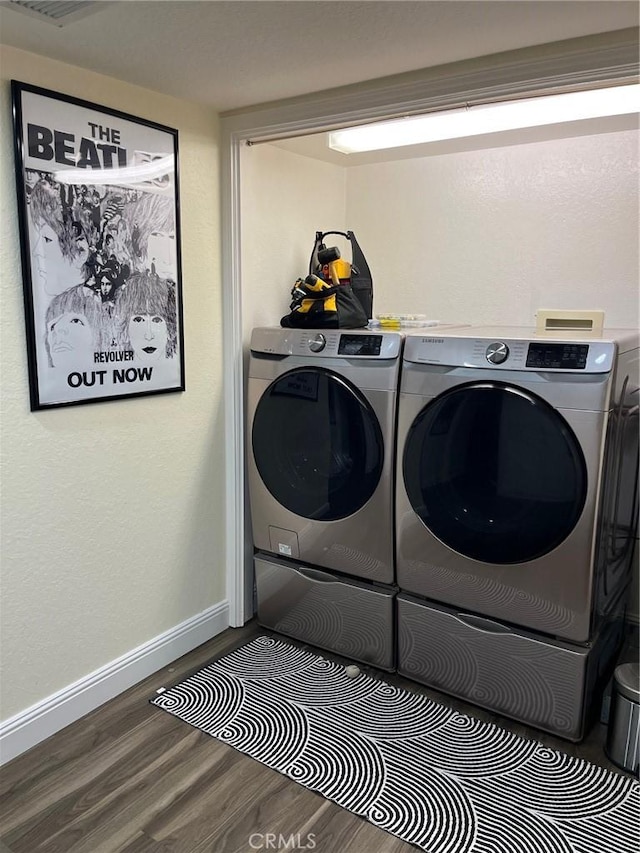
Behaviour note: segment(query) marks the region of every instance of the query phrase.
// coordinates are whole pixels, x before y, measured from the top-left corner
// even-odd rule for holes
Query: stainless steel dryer
[[[609,332],[600,337],[575,333],[538,333],[531,328],[470,328],[409,337],[405,345],[399,402],[396,511],[399,642],[399,672],[498,711],[576,740],[582,735],[585,709],[612,658],[621,632],[613,614],[623,607],[637,516],[638,433],[638,333],[633,331]]]
[[[397,389],[403,337],[399,332],[328,330],[320,332],[294,329],[260,328],[253,330],[249,368],[247,414],[249,435],[248,481],[254,542],[258,619],[263,624],[306,641],[388,669],[394,668],[394,526],[393,521],[395,429],[397,410]]]

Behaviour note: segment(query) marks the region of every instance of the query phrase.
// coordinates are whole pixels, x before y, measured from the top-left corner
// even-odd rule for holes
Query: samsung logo
[[[424,337],[426,338],[422,338],[422,342],[425,343],[431,343],[440,344],[444,343],[444,339],[442,338],[428,338]]]

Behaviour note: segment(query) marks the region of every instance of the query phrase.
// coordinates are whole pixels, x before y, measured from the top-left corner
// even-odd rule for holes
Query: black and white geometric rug
[[[364,674],[350,679],[340,665],[271,637],[260,637],[151,699],[152,703],[331,800],[377,826],[431,853],[637,853],[639,836],[640,786],[636,781],[530,741]]]

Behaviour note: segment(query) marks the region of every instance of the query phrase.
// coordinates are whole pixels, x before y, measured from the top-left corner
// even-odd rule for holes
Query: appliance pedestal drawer
[[[398,672],[404,676],[477,705],[572,741],[581,740],[596,711],[602,690],[610,674],[622,636],[622,622],[611,622],[586,646],[578,646],[515,628],[472,614],[464,613],[401,593],[397,598],[398,616]]]
[[[394,640],[394,606],[395,588],[377,586],[336,576],[329,572],[293,563],[286,563],[266,554],[258,553],[254,559],[259,623],[273,630],[348,658],[390,671],[395,669]]]

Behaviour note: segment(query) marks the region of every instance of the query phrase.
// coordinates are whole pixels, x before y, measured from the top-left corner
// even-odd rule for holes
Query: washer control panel
[[[475,338],[470,335],[453,336],[455,335],[408,335],[404,350],[404,361],[435,365],[515,371],[605,373],[612,369],[617,345],[611,341],[593,340],[552,340]]]
[[[398,359],[402,350],[403,336],[395,331],[345,330],[336,329],[310,330],[265,327],[253,329],[251,340],[251,352],[258,354],[281,356],[294,355],[312,358],[385,359]]]

